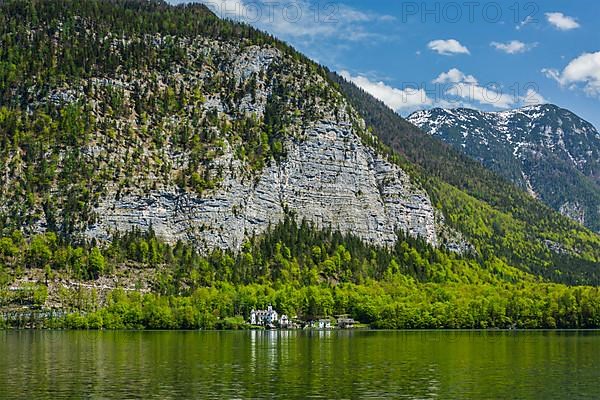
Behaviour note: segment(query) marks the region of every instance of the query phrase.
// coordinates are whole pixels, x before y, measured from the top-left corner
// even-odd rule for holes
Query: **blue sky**
[[[421,108],[463,106],[492,111],[498,111],[541,102],[553,103],[571,110],[600,128],[600,29],[597,22],[600,15],[600,2],[591,0],[569,1],[459,1],[453,2],[381,0],[374,1],[254,0],[201,0],[222,16],[242,20],[269,32],[291,44],[304,54],[338,72],[381,99],[402,115]]]

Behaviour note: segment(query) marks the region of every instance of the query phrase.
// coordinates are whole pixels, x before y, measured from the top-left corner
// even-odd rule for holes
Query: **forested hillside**
[[[573,283],[583,282],[572,276],[567,279],[562,273],[570,274],[569,270],[578,270],[580,276],[594,276],[598,269],[598,236],[565,217],[560,215],[507,180],[489,171],[481,164],[448,145],[426,134],[399,116],[381,102],[335,73],[329,73],[330,77],[340,88],[383,144],[402,156],[405,162],[416,166],[415,174],[422,177],[425,185],[449,220],[475,244],[481,247],[481,253],[491,252],[507,259],[514,265],[520,265],[537,274]],[[568,256],[569,248],[580,256],[588,253],[577,261]]]
[[[145,328],[214,329],[237,329],[245,326],[245,318],[251,309],[271,305],[282,312],[308,319],[327,315],[350,314],[357,320],[379,328],[600,328],[600,289],[596,287],[574,287],[545,283],[516,269],[502,269],[501,263],[479,261],[434,248],[422,241],[400,236],[394,249],[383,249],[364,244],[359,238],[328,231],[317,231],[305,222],[298,225],[292,217],[263,236],[249,240],[240,253],[216,251],[209,255],[201,255],[192,247],[183,243],[171,246],[162,242],[151,232],[132,232],[116,237],[108,247],[77,247],[61,244],[52,233],[36,236],[28,242],[18,233],[1,239],[0,306],[4,312],[6,326],[129,329]],[[43,321],[36,318],[38,309],[45,310]],[[9,284],[21,286],[19,290],[9,289]],[[37,284],[28,280],[32,276],[37,278]]]
[[[310,317],[343,313],[376,327],[599,327],[600,237],[545,206],[506,181],[415,128],[368,95],[310,61],[276,39],[247,26],[218,19],[204,5],[170,6],[160,1],[122,0],[10,0],[0,3],[0,306],[6,316],[1,324],[26,326],[28,311],[42,313],[45,326],[87,328],[222,328],[242,326],[249,309],[272,304],[289,314]]]

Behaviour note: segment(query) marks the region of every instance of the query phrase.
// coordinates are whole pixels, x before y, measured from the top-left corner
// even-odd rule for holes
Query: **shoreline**
[[[148,332],[179,332],[184,333],[199,332],[206,333],[211,332],[215,333],[224,332],[297,332],[301,333],[318,332],[412,332],[416,333],[421,332],[440,332],[455,333],[463,332],[496,333],[514,333],[537,332],[596,332],[600,333],[600,328],[574,328],[548,329],[544,328],[526,329],[473,329],[465,328],[451,329],[447,328],[433,329],[429,328],[419,329],[382,329],[366,327],[365,328],[343,329],[338,328],[326,329],[231,329],[108,329],[104,328],[100,329],[45,328],[10,328],[0,328],[0,332],[129,332],[133,333],[137,332],[141,333]]]

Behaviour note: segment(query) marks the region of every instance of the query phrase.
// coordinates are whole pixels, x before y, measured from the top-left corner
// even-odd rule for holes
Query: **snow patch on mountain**
[[[437,108],[415,112],[407,120],[432,135],[454,146],[497,173],[509,179],[535,197],[543,201],[576,221],[585,221],[596,230],[600,229],[600,134],[594,126],[569,111],[550,104],[528,106],[514,110],[495,112],[485,112],[466,108],[448,109]]]

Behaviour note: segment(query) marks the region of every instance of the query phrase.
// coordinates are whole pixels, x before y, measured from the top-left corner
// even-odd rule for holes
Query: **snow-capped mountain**
[[[407,118],[410,122],[429,133],[460,149],[470,156],[480,161],[489,168],[514,182],[554,208],[595,230],[600,232],[600,134],[595,127],[568,110],[552,105],[535,105],[515,110],[500,112],[485,112],[469,109],[434,109],[415,112]]]

